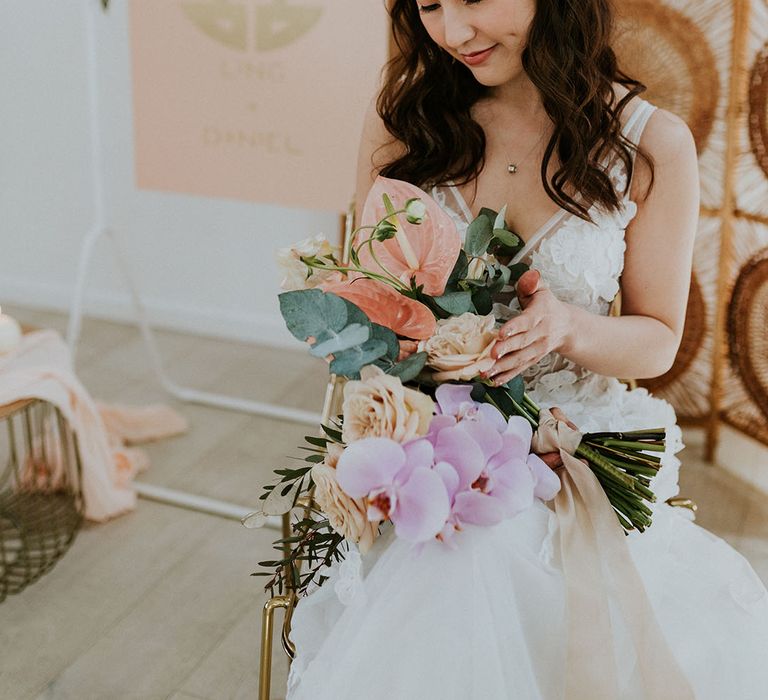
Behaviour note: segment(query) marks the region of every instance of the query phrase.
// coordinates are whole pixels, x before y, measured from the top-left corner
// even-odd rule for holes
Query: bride
[[[650,682],[609,597],[600,602],[613,623],[610,643],[578,661],[585,676],[598,679],[594,685],[569,683],[566,669],[571,652],[587,649],[590,624],[569,634],[566,587],[554,511],[544,502],[491,528],[466,528],[455,551],[436,544],[417,553],[386,529],[362,559],[353,544],[344,561],[328,568],[326,584],[298,602],[292,624],[297,653],[289,675],[288,700],[368,700],[639,699],[758,700],[768,693],[768,593],[748,563],[735,550],[664,502],[676,493],[681,436],[672,407],[641,389],[630,390],[618,378],[652,378],[669,370],[681,341],[699,207],[696,148],[685,122],[639,98],[644,86],[620,71],[610,45],[612,18],[608,0],[393,0],[390,13],[400,54],[388,67],[384,84],[367,115],[360,152],[357,203],[359,212],[377,174],[412,182],[429,191],[463,232],[482,206],[507,210],[507,221],[527,244],[517,257],[532,267],[519,281],[517,299],[494,309],[504,323],[489,378],[502,384],[522,372],[530,395],[540,406],[557,407],[583,431],[622,430],[667,426],[668,446],[652,486],[657,496],[652,525],[645,533],[633,532],[625,539],[662,639],[652,670],[665,677],[672,668],[684,682],[674,687]],[[621,315],[609,314],[621,285]],[[600,679],[615,674],[612,692]],[[555,469],[560,463],[553,453],[546,460]]]

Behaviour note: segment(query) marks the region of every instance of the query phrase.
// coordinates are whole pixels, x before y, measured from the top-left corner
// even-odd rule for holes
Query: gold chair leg
[[[275,596],[266,602],[263,609],[259,688],[259,700],[270,700],[272,661],[272,647],[274,624],[274,612],[280,608],[287,609],[291,602],[290,596]]]
[[[698,508],[697,504],[693,500],[689,498],[679,497],[674,497],[667,500],[666,503],[674,507],[679,507],[688,509],[695,513],[697,512]]]

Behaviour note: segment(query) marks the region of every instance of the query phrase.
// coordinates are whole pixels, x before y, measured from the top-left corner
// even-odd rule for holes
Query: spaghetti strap
[[[638,145],[648,121],[657,108],[653,105],[645,100],[641,100],[639,104],[627,120],[622,130],[623,136],[636,145]]]
[[[455,200],[460,207],[466,219],[467,223],[471,223],[474,217],[473,216],[463,197],[460,193],[452,180],[446,183],[453,194]]]
[[[640,103],[627,120],[622,130],[624,137],[632,143],[638,146],[641,140],[644,131],[651,117],[657,109],[656,106],[644,100],[640,99]],[[629,202],[633,178],[631,178],[627,185],[624,200]],[[634,150],[631,155],[633,164],[636,158],[636,153]]]

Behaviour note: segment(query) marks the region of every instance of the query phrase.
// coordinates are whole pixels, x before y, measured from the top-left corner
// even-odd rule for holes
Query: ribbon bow
[[[635,670],[632,674],[633,692],[642,691],[641,697],[651,700],[695,700],[692,689],[669,649],[649,601],[644,585],[631,557],[625,536],[612,507],[597,478],[586,464],[574,456],[582,438],[581,433],[555,417],[548,408],[540,412],[539,425],[533,437],[532,448],[537,454],[559,452],[564,468],[558,470],[562,486],[554,500],[554,507],[559,526],[562,565],[566,591],[566,607],[568,616],[565,691],[566,700],[613,700],[621,697],[616,641],[612,629],[611,611],[622,619],[636,656]],[[617,603],[615,610],[608,605],[611,599]]]

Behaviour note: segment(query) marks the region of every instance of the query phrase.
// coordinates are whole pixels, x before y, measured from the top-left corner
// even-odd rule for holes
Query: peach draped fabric
[[[86,519],[102,521],[134,509],[137,495],[132,485],[133,477],[149,465],[147,454],[129,445],[178,434],[187,430],[186,421],[172,409],[162,406],[138,408],[102,405],[93,400],[74,372],[68,347],[55,331],[45,330],[30,333],[24,336],[19,346],[9,353],[0,356],[0,406],[24,399],[42,399],[58,407],[77,436],[82,466],[82,483]],[[34,475],[23,471],[20,478],[26,487],[34,486]],[[54,474],[54,481],[65,478],[64,474]],[[56,471],[62,465],[51,464],[50,468]]]

